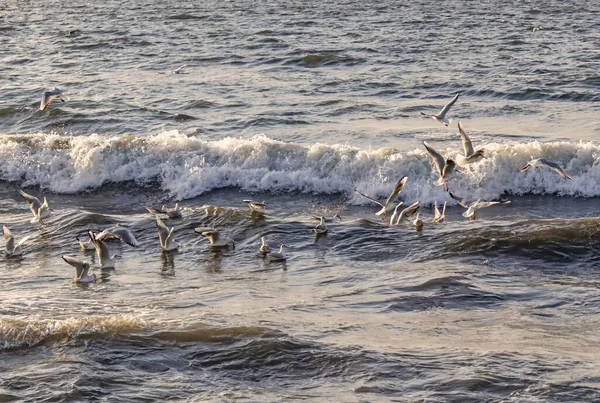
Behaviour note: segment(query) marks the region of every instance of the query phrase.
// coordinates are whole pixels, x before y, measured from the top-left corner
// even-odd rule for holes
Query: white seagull
[[[272,261],[283,261],[287,260],[287,253],[286,255],[284,248],[286,246],[282,243],[278,252],[268,252],[267,257]]]
[[[460,93],[457,93],[450,102],[449,102],[442,108],[438,114],[427,114],[423,112],[420,112],[422,115],[430,117],[439,122],[445,124],[443,125],[448,126],[450,122],[446,117],[446,115],[450,109],[457,100],[459,97]]]
[[[478,161],[485,157],[484,153],[484,149],[479,149],[476,151],[474,151],[471,140],[470,139],[465,132],[462,125],[460,121],[458,123],[458,127],[461,137],[464,153],[465,154],[464,158],[460,161],[463,165],[473,163]]]
[[[393,209],[392,204],[405,185],[407,178],[406,176],[403,176],[396,184],[392,192],[384,204],[381,203],[373,198],[369,196],[364,194],[357,190],[355,192],[364,197],[372,201],[381,206],[381,209],[375,213],[377,216],[384,215],[383,219],[385,219],[387,212]]]
[[[25,200],[29,203],[30,209],[34,217],[31,221],[32,223],[37,222],[43,223],[42,219],[49,217],[52,213],[52,209],[50,208],[45,196],[44,197],[44,203],[41,203],[38,198],[28,194],[21,190],[19,190],[20,193]]]
[[[175,228],[176,227],[168,228],[159,217],[156,217],[156,224],[158,231],[159,237],[159,241],[162,251],[171,251],[175,250],[179,247],[179,243],[175,241],[173,233]]]
[[[264,200],[263,202],[259,202],[251,200],[243,200],[244,203],[247,203],[252,212],[261,213],[259,214],[264,214],[267,203]]]
[[[100,268],[114,268],[115,264],[114,255],[111,257],[109,249],[104,241],[98,239],[95,233],[89,230],[88,234],[95,247],[99,262]]]
[[[325,222],[325,217],[320,217],[320,224],[313,228],[313,231],[318,235],[326,234],[328,230],[328,229]]]
[[[447,181],[455,177],[455,170],[456,164],[453,160],[449,159],[444,159],[442,155],[425,142],[422,142],[428,153],[431,157],[433,161],[438,173],[440,177],[438,181],[434,184],[438,186],[443,186],[444,191],[448,191]]]
[[[87,261],[83,261],[77,258],[65,255],[61,256],[64,261],[75,268],[75,273],[74,282],[81,283],[88,283],[92,282],[96,280],[95,274],[88,274],[88,270],[90,269],[90,265]]]
[[[263,235],[261,238],[261,245],[259,249],[260,252],[263,256],[269,254],[267,253],[271,252],[271,248],[266,241],[265,237]]]
[[[235,247],[235,242],[230,238],[220,236],[222,235],[217,230],[213,228],[200,227],[193,230],[200,234],[209,240],[211,248],[216,248]]]
[[[465,218],[468,218],[475,221],[475,213],[477,210],[499,204],[508,204],[512,202],[508,200],[494,201],[486,201],[478,200],[474,202],[469,203],[465,198],[461,198],[452,194],[453,193],[449,192],[450,196],[458,202],[457,203],[468,210],[462,214]]]
[[[437,223],[442,222],[443,222],[445,218],[445,214],[447,205],[447,201],[444,202],[442,211],[440,212],[439,207],[438,209],[437,201],[435,201],[434,204],[434,216],[432,220],[432,221]]]
[[[3,226],[3,232],[4,238],[6,242],[5,249],[6,256],[10,257],[17,256],[21,256],[22,252],[21,245],[29,239],[31,235],[22,238],[19,242],[15,243],[14,237],[8,227]]]
[[[539,168],[540,165],[546,166],[553,169],[563,177],[567,179],[572,180],[572,178],[557,164],[553,162],[546,160],[542,158],[533,159],[526,164],[520,171],[522,172],[526,171],[531,167]]]
[[[67,98],[62,91],[55,87],[54,88],[53,90],[44,91],[42,94],[40,106],[40,110],[43,111],[47,108],[51,101],[55,98],[60,98],[61,102],[66,102]]]
[[[402,219],[408,219],[418,211],[419,207],[419,201],[417,201],[405,208],[398,214],[398,208],[404,205],[404,203],[399,203],[396,207],[392,218],[397,217],[396,221],[394,222],[390,219],[390,225],[399,225]]]
[[[133,247],[139,247],[139,243],[133,234],[128,228],[124,227],[117,223],[117,224],[97,234],[96,237],[97,239],[102,241],[108,239],[119,239],[124,242]]]

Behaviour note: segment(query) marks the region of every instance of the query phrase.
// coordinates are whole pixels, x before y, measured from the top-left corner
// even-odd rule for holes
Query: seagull
[[[403,176],[396,184],[392,192],[384,204],[383,204],[371,197],[364,194],[357,190],[354,191],[363,197],[367,198],[382,207],[380,210],[375,213],[377,216],[384,215],[383,220],[386,218],[386,213],[393,209],[392,204],[393,202],[401,191],[406,183],[407,177]]]
[[[423,222],[420,217],[420,213],[418,211],[415,219],[412,224],[414,228],[418,231],[422,230],[423,226]]]
[[[181,210],[178,203],[177,202],[173,208],[168,208],[167,206],[163,205],[160,210],[157,210],[151,207],[146,207],[146,209],[152,214],[156,214],[154,215],[161,213],[166,214],[168,218],[172,219],[181,217]]]
[[[318,235],[326,234],[328,230],[325,221],[325,217],[321,216],[323,217],[320,217],[320,224],[313,228],[313,231]]]
[[[283,261],[287,260],[287,254],[286,254],[284,249],[285,245],[283,244],[282,243],[278,252],[271,252],[267,253],[267,257],[272,261]]]
[[[450,109],[457,100],[459,97],[460,93],[456,93],[456,94],[453,99],[449,102],[441,109],[439,113],[434,115],[421,112],[420,112],[422,115],[430,117],[439,122],[445,124],[443,125],[448,126],[450,122],[447,118],[446,120],[446,115]]]
[[[173,234],[175,227],[168,228],[159,217],[156,217],[156,224],[158,231],[159,237],[159,241],[162,251],[171,251],[175,250],[179,247],[179,243],[175,240]]]
[[[66,102],[67,98],[62,91],[55,87],[54,86],[53,90],[43,91],[40,106],[40,110],[43,111],[45,110],[53,99],[59,97],[61,101],[62,102]]]
[[[504,199],[500,201],[486,201],[478,200],[474,202],[469,203],[465,198],[461,198],[452,194],[453,193],[449,192],[450,196],[458,202],[457,203],[468,210],[462,214],[465,218],[468,218],[475,221],[475,213],[477,210],[499,204],[507,204],[511,203],[511,201]]]
[[[474,151],[471,140],[464,131],[463,127],[460,121],[458,123],[458,127],[460,134],[464,151],[465,157],[461,162],[464,164],[468,164],[476,162],[480,160],[485,157],[484,153],[484,149],[479,149],[476,151]]]
[[[334,223],[339,220],[340,221],[342,221],[342,219],[340,215],[338,214],[335,215],[330,217],[312,216],[313,219],[317,220],[321,220],[321,218],[324,218],[325,223]]]
[[[553,162],[546,160],[542,158],[533,159],[526,164],[520,171],[522,172],[526,171],[531,167],[539,168],[540,165],[543,165],[553,169],[563,177],[567,179],[572,180],[572,178],[557,164]]]
[[[182,73],[184,68],[188,66],[188,64],[184,64],[180,66],[176,69],[172,71],[172,73],[177,74],[178,74]]]
[[[6,256],[11,257],[21,256],[22,252],[21,245],[25,243],[30,237],[30,236],[23,237],[20,241],[15,244],[15,239],[8,227],[3,226],[3,232],[4,238],[6,242],[5,250]]]
[[[422,142],[428,153],[431,157],[438,172],[440,179],[434,184],[438,186],[443,186],[444,191],[448,192],[448,187],[446,182],[453,178],[455,174],[455,170],[456,164],[453,160],[449,159],[444,159],[442,155],[425,142]]]
[[[210,243],[212,248],[216,248],[235,247],[235,242],[231,238],[221,237],[220,232],[213,228],[200,227],[193,230],[198,233],[199,233],[203,236],[208,239]]]
[[[81,283],[88,283],[92,282],[96,280],[95,274],[88,274],[88,272],[90,265],[87,261],[83,261],[77,258],[65,255],[63,255],[62,258],[65,262],[74,267],[76,274],[74,278],[74,282]]]
[[[415,214],[419,208],[419,201],[417,201],[405,208],[401,211],[399,215],[397,213],[398,209],[403,205],[403,203],[399,203],[396,207],[393,217],[396,216],[398,217],[394,224],[390,219],[390,225],[399,225],[402,219],[404,218],[408,220],[411,216]]]
[[[264,236],[262,236],[261,239],[262,244],[261,245],[259,249],[260,253],[264,256],[271,252],[271,248],[267,243]]]
[[[95,247],[97,255],[99,260],[99,264],[101,268],[114,268],[115,266],[114,255],[111,257],[109,249],[104,241],[98,239],[96,234],[89,230],[88,234]]]
[[[259,202],[251,200],[243,200],[243,202],[247,203],[249,207],[253,213],[255,212],[257,213],[264,214],[267,203],[265,201],[261,202]]]
[[[132,232],[127,228],[120,226],[120,224],[116,224],[115,226],[108,228],[101,232],[96,235],[96,239],[102,241],[108,239],[114,239],[118,238],[129,245],[133,247],[139,247],[139,242],[135,238]]]
[[[434,204],[434,216],[432,220],[432,221],[437,223],[442,222],[443,222],[445,218],[445,214],[447,203],[447,201],[444,202],[442,211],[440,214],[440,212],[437,205],[437,201],[435,201]]]
[[[52,213],[52,209],[50,209],[47,201],[45,195],[43,205],[38,198],[28,194],[21,190],[18,190],[23,197],[30,205],[30,209],[34,217],[31,221],[32,223],[37,222],[43,223],[42,219],[49,217]]]

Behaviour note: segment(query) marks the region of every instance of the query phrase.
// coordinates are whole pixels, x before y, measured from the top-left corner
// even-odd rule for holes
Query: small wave
[[[167,131],[155,135],[145,136],[128,135],[112,136],[94,134],[87,136],[63,136],[56,134],[8,135],[0,137],[0,180],[19,182],[21,186],[38,186],[59,193],[71,193],[95,189],[110,183],[132,182],[142,186],[157,183],[173,197],[180,199],[192,198],[215,189],[233,187],[248,191],[295,192],[322,194],[344,193],[352,196],[349,203],[362,204],[368,202],[353,193],[357,188],[371,196],[385,198],[399,177],[407,175],[409,180],[401,196],[407,200],[420,200],[424,205],[446,198],[446,193],[432,184],[438,177],[432,169],[431,160],[422,148],[404,152],[389,148],[363,150],[344,144],[325,145],[321,144],[304,145],[276,140],[260,135],[247,139],[229,137],[215,141],[188,136],[178,131]],[[455,193],[473,198],[497,198],[504,194],[553,194],[563,196],[600,197],[600,146],[592,142],[515,142],[485,144],[488,158],[466,168],[450,185]],[[560,164],[573,177],[572,181],[563,179],[552,170],[542,168],[518,172],[532,156],[546,158]],[[454,148],[438,150],[448,158],[459,157],[459,142]]]
[[[47,320],[41,321],[0,318],[0,351],[34,346],[44,342],[53,341],[59,341],[71,338],[84,336],[126,334],[139,331],[147,326],[145,322],[138,318],[124,315],[126,316],[92,316],[66,319],[62,320]]]
[[[307,67],[316,67],[326,65],[340,64],[353,65],[362,62],[362,60],[346,55],[335,53],[324,53],[322,54],[308,54],[302,57],[293,59],[287,62],[286,64],[298,64],[303,65]]]

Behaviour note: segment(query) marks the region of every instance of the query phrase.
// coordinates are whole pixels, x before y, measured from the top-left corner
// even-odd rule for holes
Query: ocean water
[[[275,2],[234,1],[26,2],[0,1],[0,218],[18,239],[29,235],[22,258],[0,258],[0,401],[213,401],[600,402],[600,73],[600,5],[596,1],[470,2],[279,1]],[[460,159],[459,119],[477,148],[485,148],[487,158],[468,166],[448,184],[453,194],[473,200],[508,198],[512,203],[479,210],[475,221],[465,220],[462,207],[435,183],[437,176],[421,143],[426,140],[446,157]],[[380,207],[353,192],[357,189],[383,202],[402,175],[409,179],[397,200],[420,203],[424,227],[418,232],[408,223],[393,227],[374,214]],[[100,270],[95,253],[79,251],[76,238],[118,223],[131,229],[141,245],[137,248],[110,240],[117,267]],[[180,202],[184,217],[166,221],[181,244],[177,252],[161,253],[154,217],[144,208]],[[102,281],[77,285],[62,254],[85,258]],[[48,200],[54,214],[41,224],[35,222],[18,189]],[[193,228],[212,226],[235,240],[235,248],[215,250]],[[269,262],[257,253],[263,235],[274,248],[285,243],[289,257],[286,262]],[[572,178],[569,182],[547,167],[520,172],[520,168],[537,156],[559,163]],[[435,113],[459,91],[461,95],[449,114],[453,121],[448,128],[418,113]],[[39,111],[40,93],[56,85],[69,99]],[[342,215],[323,237],[314,236],[315,216]],[[444,223],[432,223],[432,204],[449,202]],[[251,214],[243,198],[268,202],[266,215]]]

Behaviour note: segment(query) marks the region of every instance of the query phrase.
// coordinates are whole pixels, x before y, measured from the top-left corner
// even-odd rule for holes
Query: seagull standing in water
[[[468,210],[462,214],[465,218],[468,218],[475,221],[475,213],[477,210],[499,204],[508,204],[512,202],[508,200],[494,201],[486,201],[478,200],[474,202],[469,203],[466,199],[456,196],[449,192],[449,195],[458,202],[457,203]]]
[[[180,208],[178,203],[177,202],[173,208],[166,207],[168,206],[163,205],[160,210],[157,210],[151,207],[146,207],[146,208],[150,213],[155,215],[161,213],[166,214],[169,219],[171,219],[180,218],[182,214],[181,213],[181,208]]]
[[[539,168],[539,166],[546,166],[553,169],[563,177],[567,179],[572,180],[572,178],[556,163],[549,161],[542,158],[533,159],[526,164],[520,171],[522,172],[526,171],[531,167]]]
[[[396,184],[392,192],[384,204],[381,203],[373,198],[369,196],[364,194],[357,190],[355,190],[356,193],[372,201],[381,206],[381,209],[375,213],[378,216],[383,215],[382,220],[385,220],[387,213],[393,209],[392,204],[405,185],[407,178],[406,176],[403,176]]]
[[[19,242],[15,243],[14,237],[8,227],[3,226],[3,235],[6,243],[5,250],[6,256],[11,257],[22,256],[22,251],[21,246],[31,237],[29,236],[23,237]]]
[[[457,93],[450,102],[449,102],[442,108],[438,114],[427,114],[423,112],[420,112],[421,114],[422,115],[430,117],[446,126],[448,126],[450,122],[446,117],[446,115],[455,102],[458,100],[460,93]]]
[[[21,190],[19,190],[20,193],[25,200],[29,203],[30,209],[34,217],[31,221],[32,223],[37,222],[43,223],[42,219],[49,217],[52,213],[52,209],[50,208],[45,196],[44,197],[44,203],[41,203],[38,198],[28,194]]]
[[[420,217],[420,213],[418,211],[415,219],[412,224],[414,228],[418,231],[422,230],[423,226],[423,222]]]
[[[53,90],[44,91],[42,94],[40,106],[40,110],[43,111],[47,108],[51,101],[56,98],[60,98],[61,102],[66,102],[67,98],[62,91],[55,87],[54,88]]]
[[[81,283],[90,283],[96,280],[95,274],[90,274],[88,273],[90,266],[88,262],[71,256],[63,255],[62,258],[64,261],[75,268],[75,273],[74,282]]]
[[[458,123],[458,127],[461,137],[463,147],[465,156],[459,163],[468,164],[476,162],[480,160],[485,157],[484,153],[484,149],[479,149],[476,151],[474,151],[471,140],[470,139],[465,132],[462,125],[460,121]]]
[[[453,160],[449,159],[444,159],[442,155],[425,142],[422,142],[430,156],[431,156],[440,178],[435,184],[438,186],[443,186],[444,191],[448,191],[447,181],[455,177],[455,170],[456,164]]]

